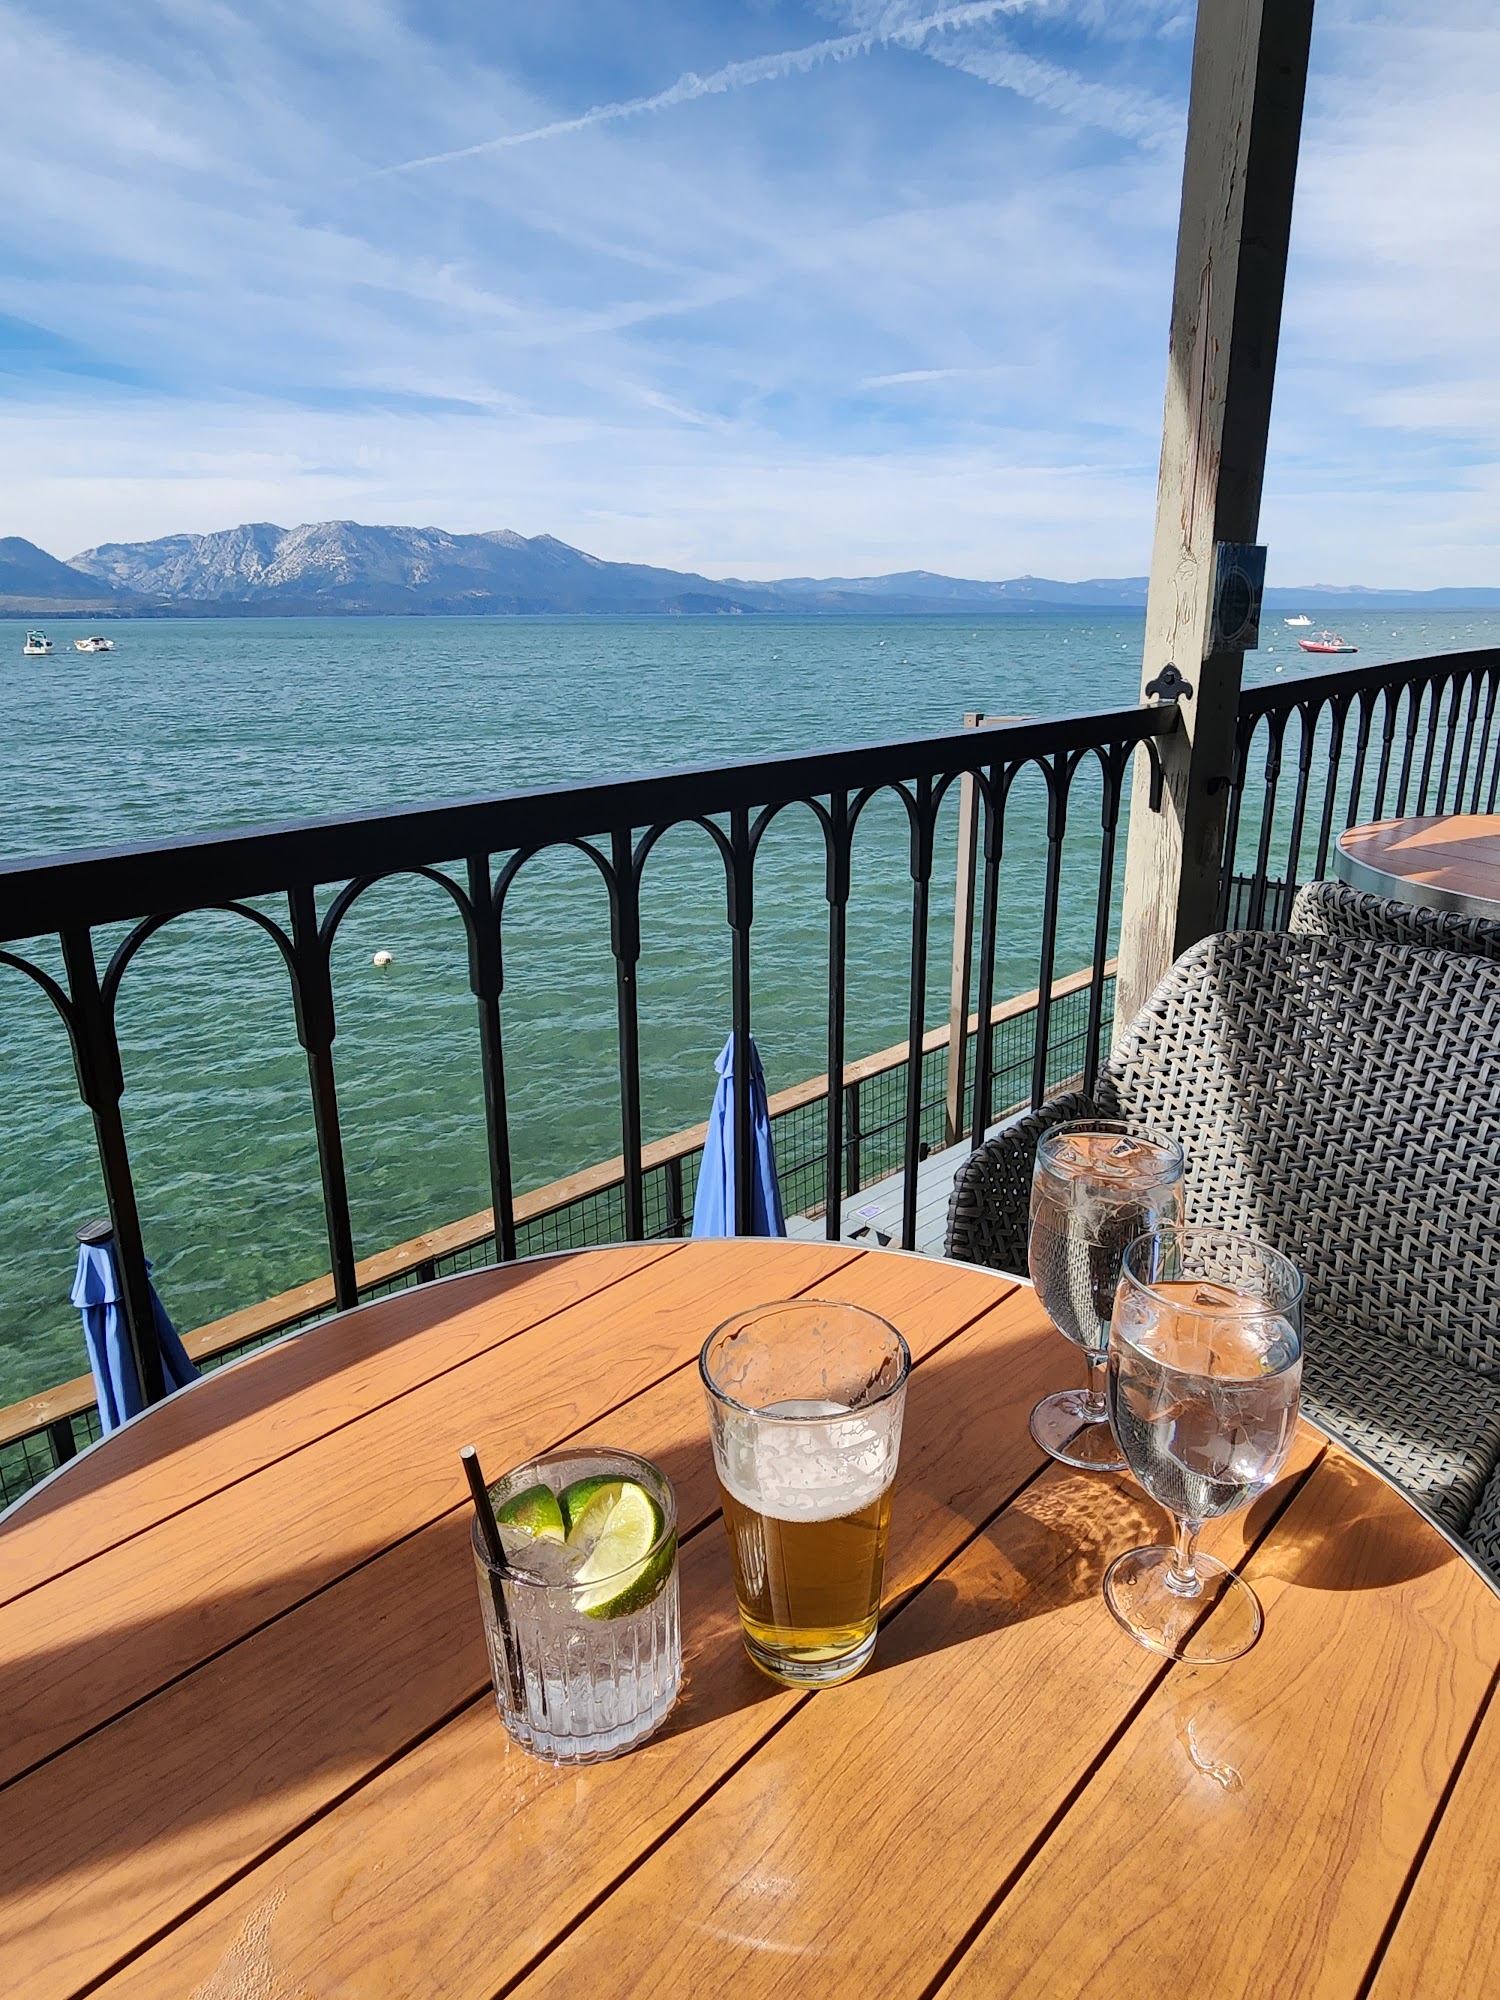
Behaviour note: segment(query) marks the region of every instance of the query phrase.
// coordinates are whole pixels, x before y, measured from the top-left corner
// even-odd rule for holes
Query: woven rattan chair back
[[[1475,1367],[1500,1366],[1500,1020],[1500,968],[1452,953],[1407,951],[1271,933],[1233,933],[1212,937],[1186,953],[1118,1043],[1103,1081],[1101,1109],[1178,1135],[1188,1151],[1188,1212],[1261,1235],[1294,1257],[1307,1275],[1309,1320],[1332,1320],[1352,1333],[1403,1334],[1411,1343]]]
[[[1346,941],[1438,949],[1481,956],[1500,961],[1500,923],[1420,907],[1352,888],[1339,881],[1321,880],[1304,885],[1297,893],[1288,927],[1293,934],[1337,938]]]
[[[1259,1234],[1293,1257],[1308,1276],[1308,1322],[1336,1324],[1352,1334],[1397,1335],[1426,1350],[1486,1371],[1500,1367],[1500,965],[1450,953],[1403,950],[1277,933],[1240,932],[1212,936],[1183,955],[1117,1043],[1092,1103],[1075,1094],[988,1142],[959,1172],[950,1216],[949,1254],[1024,1271],[1025,1189],[1037,1135],[1060,1118],[1096,1113],[1180,1138],[1186,1150],[1188,1215]]]

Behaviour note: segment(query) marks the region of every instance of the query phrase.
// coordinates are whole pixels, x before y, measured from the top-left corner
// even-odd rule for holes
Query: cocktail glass
[[[654,1732],[672,1708],[681,1682],[676,1500],[671,1485],[657,1467],[632,1453],[600,1450],[550,1452],[518,1467],[490,1486],[508,1566],[502,1576],[487,1560],[477,1524],[472,1539],[482,1616],[499,1713],[514,1740],[528,1750],[559,1763],[593,1762],[630,1748]],[[586,1574],[588,1552],[505,1523],[507,1504],[541,1487],[556,1497],[587,1482],[629,1482],[643,1490],[655,1511],[655,1533],[646,1546],[644,1536],[618,1571]]]

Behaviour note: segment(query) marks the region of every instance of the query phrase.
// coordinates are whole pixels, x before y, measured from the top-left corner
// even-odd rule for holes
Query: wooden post
[[[1116,1019],[1128,1022],[1178,953],[1214,929],[1242,661],[1239,652],[1208,653],[1215,542],[1256,542],[1314,0],[1200,0],[1194,53],[1170,338],[1156,522],[1147,610],[1142,694],[1170,662],[1193,686],[1180,702],[1181,728],[1159,744],[1166,777],[1161,811],[1150,811],[1146,752],[1138,751],[1128,837]]]
[[[972,773],[965,771],[960,776],[959,811],[945,1108],[945,1147],[957,1143],[967,1130],[963,1101],[966,1072],[967,1030],[973,938],[974,907],[979,825],[979,795]],[[1015,716],[985,718],[983,712],[969,711],[963,716],[963,728],[997,727],[1027,719]]]

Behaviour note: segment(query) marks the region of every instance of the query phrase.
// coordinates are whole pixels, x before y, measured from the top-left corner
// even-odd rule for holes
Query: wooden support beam
[[[1182,729],[1158,743],[1166,777],[1161,811],[1149,810],[1146,753],[1138,752],[1128,839],[1116,1019],[1128,1022],[1175,957],[1214,928],[1242,659],[1238,652],[1208,653],[1215,542],[1256,542],[1314,0],[1199,0],[1172,311],[1157,510],[1147,613],[1141,695],[1170,662],[1194,687],[1181,703]]]

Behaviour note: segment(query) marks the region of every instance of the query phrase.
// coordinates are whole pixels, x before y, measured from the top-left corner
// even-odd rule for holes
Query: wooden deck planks
[[[9,1789],[0,1823],[0,1937],[24,1927],[47,1940],[46,1958],[29,1969],[37,2000],[97,1976],[175,1915],[218,1889],[249,1855],[322,1809],[487,1686],[467,1543],[469,1514],[455,1479],[454,1510]],[[694,1363],[688,1362],[615,1414],[583,1429],[645,1451],[674,1478],[685,1532],[704,1524],[718,1507],[699,1381]],[[992,1305],[1005,1286],[957,1266],[936,1275],[914,1259],[888,1259],[876,1286],[857,1257],[834,1281],[855,1303],[874,1294],[897,1313],[919,1358]],[[150,1797],[136,1798],[135,1774],[145,1768],[159,1775]],[[930,1495],[916,1502],[918,1521],[939,1514]],[[544,1434],[527,1440],[522,1453],[559,1441]],[[982,1481],[981,1450],[962,1459]],[[948,1483],[960,1509],[968,1496],[956,1478]],[[491,1707],[495,1749],[505,1739]]]
[[[421,1985],[412,1968],[441,1962],[451,1992],[488,1996],[503,1971],[519,1971],[569,1913],[576,1914],[639,1852],[700,1798],[804,1696],[776,1690],[744,1658],[721,1528],[715,1520],[683,1550],[684,1627],[688,1674],[685,1698],[662,1736],[630,1757],[583,1772],[556,1771],[509,1749],[489,1696],[183,1926],[109,1985],[110,1994],[185,1991],[213,1973],[241,1929],[277,1890],[276,1948],[308,1959],[331,1983],[336,1959],[353,1992],[400,1994]],[[920,1365],[913,1386],[887,1588],[892,1598],[917,1586],[1036,1465],[1039,1455],[1014,1415],[1014,1393],[1045,1384],[1056,1356],[1002,1304]],[[922,1268],[902,1259],[913,1290],[909,1306],[881,1291],[924,1349],[942,1324],[921,1301]],[[1003,1288],[963,1273],[945,1312],[949,1324]],[[967,1404],[958,1420],[937,1381],[920,1397],[923,1372],[941,1366],[960,1372]],[[415,1787],[433,1808],[428,1835],[420,1834],[399,1809]],[[705,1480],[712,1482],[700,1399],[691,1420]],[[529,1857],[511,1878],[507,1855]]]
[[[899,1247],[902,1222],[904,1171],[898,1171],[847,1197],[842,1204],[840,1238],[866,1248]],[[933,1258],[943,1257],[949,1206],[954,1177],[971,1152],[966,1143],[929,1154],[919,1165],[915,1252]],[[788,1235],[796,1241],[826,1240],[824,1218],[820,1215],[788,1217]]]

